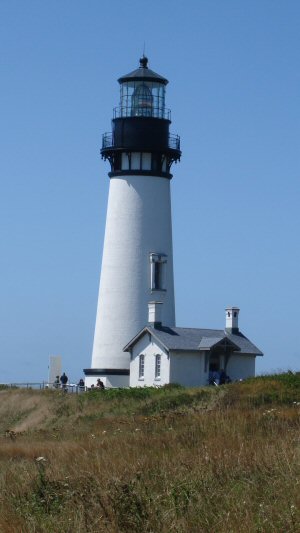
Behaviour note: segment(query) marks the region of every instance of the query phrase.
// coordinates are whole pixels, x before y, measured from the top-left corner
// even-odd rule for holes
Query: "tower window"
[[[160,173],[162,170],[162,158],[161,154],[154,154],[156,153],[152,154],[152,171],[156,171]]]
[[[119,154],[115,154],[113,164],[113,170],[121,170],[121,155]]]
[[[160,378],[161,374],[161,355],[159,354],[158,353],[155,357],[155,379]]]
[[[144,366],[145,358],[144,354],[141,354],[139,357],[139,379],[143,379],[144,377]]]
[[[161,289],[162,287],[162,263],[158,262],[155,262],[154,265],[154,288],[157,289]]]
[[[150,261],[151,273],[150,286],[151,290],[166,290],[166,274],[167,256],[163,254],[150,254]]]
[[[141,83],[136,87],[132,96],[132,116],[152,116],[153,98],[151,90],[145,83]]]
[[[135,80],[131,80],[120,84],[120,106],[117,110],[118,116],[124,117],[135,116],[152,116],[158,118],[165,118],[165,85],[159,81],[157,82],[143,82]],[[167,110],[167,117],[169,114]]]

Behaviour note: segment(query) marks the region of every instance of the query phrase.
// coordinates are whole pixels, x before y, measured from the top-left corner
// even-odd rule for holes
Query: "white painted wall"
[[[86,376],[85,379],[85,386],[89,388],[90,388],[93,383],[96,388],[96,385],[98,377],[103,381],[105,388],[113,387],[115,388],[124,387],[128,387],[128,376],[114,376],[108,375],[110,376]]]
[[[240,355],[231,355],[228,362],[226,369],[226,373],[231,379],[233,381],[241,379],[245,379],[249,377],[255,377],[255,356],[244,355],[238,354]]]
[[[207,385],[208,383],[208,374],[205,370],[205,353],[197,351],[193,352],[170,352],[170,383],[178,383],[184,386],[193,387]]]
[[[169,356],[164,348],[153,337],[149,341],[149,335],[145,334],[133,347],[132,356],[130,364],[130,387],[145,386],[161,386],[170,383],[178,383],[184,386],[202,386],[207,384],[208,380],[208,374],[205,370],[205,353],[193,352],[184,353],[171,351]],[[161,354],[161,375],[160,379],[155,379],[155,354]],[[140,354],[145,355],[144,378],[139,378],[139,358]]]
[[[121,350],[148,322],[148,302],[154,300],[163,302],[162,320],[164,325],[175,326],[175,320],[171,213],[170,180],[165,178],[149,176],[123,176],[110,179],[110,185],[103,255],[92,359],[92,368],[129,368],[129,355]],[[149,255],[152,251],[167,254],[166,275],[166,291],[150,291],[150,262]]]
[[[169,383],[169,360],[168,355],[161,345],[152,340],[149,342],[149,335],[145,335],[138,341],[134,347],[130,364],[130,387],[147,386],[160,386]],[[161,354],[161,374],[160,379],[155,379],[155,357],[157,354]],[[144,362],[144,378],[139,379],[139,358],[140,354],[144,354],[145,357]]]

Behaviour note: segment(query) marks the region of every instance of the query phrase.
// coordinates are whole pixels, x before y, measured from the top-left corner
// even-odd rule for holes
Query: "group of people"
[[[58,374],[53,384],[54,388],[60,388],[66,392],[68,391],[68,377],[65,372],[60,376]],[[90,390],[104,390],[105,388],[103,381],[99,378],[97,381],[96,386],[92,383]],[[85,383],[83,378],[81,378],[77,384],[77,386],[80,391],[84,391],[86,390]]]
[[[60,388],[60,387],[66,391],[67,389],[68,377],[64,372],[61,376],[57,375],[55,380],[54,384],[53,384],[55,388]]]
[[[227,375],[224,369],[219,370],[221,371],[215,371],[217,370],[211,371],[209,373],[209,385],[213,385],[217,386],[227,384],[225,383],[230,383],[231,381],[230,377]]]

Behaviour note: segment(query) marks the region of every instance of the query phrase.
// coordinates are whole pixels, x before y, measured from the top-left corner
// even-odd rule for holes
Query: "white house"
[[[256,356],[263,356],[262,352],[239,330],[238,323],[239,308],[233,307],[226,308],[225,330],[192,328],[170,327],[163,325],[161,320],[162,304],[158,302],[149,302],[149,323],[125,346],[124,351],[130,352],[130,386],[157,386],[172,383],[178,383],[185,386],[200,386],[207,385],[209,381],[209,373],[224,370],[231,380],[244,379],[255,375],[255,362]]]

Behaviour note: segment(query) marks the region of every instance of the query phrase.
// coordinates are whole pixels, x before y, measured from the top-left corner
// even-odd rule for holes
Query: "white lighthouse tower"
[[[148,322],[148,302],[162,302],[163,322],[165,326],[175,326],[175,320],[170,183],[172,176],[170,172],[172,163],[180,159],[180,138],[169,133],[170,119],[170,110],[165,108],[165,89],[168,81],[148,68],[148,59],[142,56],[139,68],[119,79],[120,89],[120,105],[113,110],[112,133],[103,134],[102,158],[109,161],[111,168],[109,173],[110,184],[100,284],[91,369],[84,369],[87,387],[101,378],[106,386],[120,387],[129,385],[129,353],[123,352],[123,348]]]

